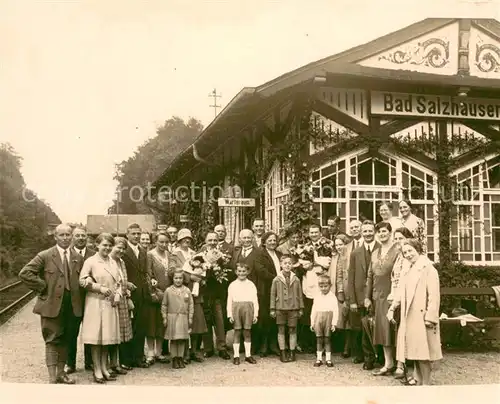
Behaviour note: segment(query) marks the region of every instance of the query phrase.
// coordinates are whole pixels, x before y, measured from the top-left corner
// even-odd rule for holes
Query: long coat
[[[98,253],[85,261],[84,265],[80,274],[80,284],[86,287],[88,291],[85,302],[85,311],[83,320],[81,333],[83,342],[87,344],[98,345],[113,345],[120,344],[121,340],[121,336],[118,305],[112,306],[112,300],[116,292],[123,294],[126,288],[118,264],[111,258],[103,259]],[[107,287],[114,293],[110,298],[106,298],[100,291],[100,287]]]
[[[20,271],[19,276],[22,281],[32,290],[38,293],[38,297],[34,307],[33,312],[40,315],[41,317],[54,318],[58,316],[60,312],[62,303],[62,295],[65,289],[65,279],[63,271],[63,264],[57,247],[54,246],[39,253]],[[70,287],[73,312],[76,317],[81,317],[83,313],[83,291],[79,283],[79,277],[83,264],[83,258],[72,249],[70,247],[68,260],[70,272]]]
[[[397,339],[397,360],[402,361],[407,360],[428,360],[433,361],[442,359],[442,355],[439,323],[440,289],[438,274],[431,261],[425,256],[421,255],[416,262],[400,279],[393,306],[401,305],[401,319]],[[424,325],[426,320],[435,324],[435,328],[428,328]]]
[[[256,271],[255,276],[256,280],[255,283],[257,289],[259,304],[259,321],[262,325],[270,320],[270,308],[271,288],[273,280],[278,274],[274,262],[266,248],[261,248],[258,263],[255,268]],[[279,260],[282,254],[276,251],[276,254]]]

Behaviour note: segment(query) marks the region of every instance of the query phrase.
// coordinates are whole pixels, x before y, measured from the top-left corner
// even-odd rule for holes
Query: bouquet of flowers
[[[214,249],[206,252],[205,255],[206,261],[209,265],[217,282],[221,283],[229,281],[228,275],[231,271],[227,266],[231,258],[230,255],[223,252],[218,249]]]
[[[202,254],[195,254],[191,260],[185,262],[183,267],[183,271],[189,274],[195,275],[202,278],[206,278],[206,271],[210,268],[210,264],[206,262]],[[200,282],[193,282],[192,295],[198,297],[199,293]]]
[[[311,245],[298,245],[290,249],[290,254],[296,258],[298,264],[303,266],[302,267],[307,270],[311,267],[314,261],[314,247]]]
[[[335,246],[334,248],[334,243],[330,240],[324,237],[321,237],[319,241],[318,240],[319,245],[316,249],[317,255],[320,257],[331,257],[333,253]]]

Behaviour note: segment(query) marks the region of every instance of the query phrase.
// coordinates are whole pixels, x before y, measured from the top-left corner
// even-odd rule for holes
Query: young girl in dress
[[[242,263],[237,265],[236,270],[237,279],[230,284],[228,290],[227,310],[229,321],[233,324],[234,332],[233,346],[234,352],[233,364],[240,365],[240,350],[241,330],[243,329],[245,356],[245,361],[251,364],[256,364],[255,360],[251,355],[251,329],[253,324],[256,324],[259,310],[257,291],[255,284],[247,278],[249,271],[248,265]]]
[[[193,298],[189,289],[183,285],[184,279],[184,272],[181,270],[175,270],[173,277],[173,285],[167,288],[164,294],[161,309],[162,316],[165,329],[165,339],[170,341],[170,349],[172,357],[172,368],[177,369],[185,367],[183,359],[186,346],[186,340],[188,340],[192,325],[194,309]]]
[[[311,330],[315,332],[317,345],[317,357],[313,367],[318,367],[322,365],[322,360],[323,350],[325,350],[325,359],[327,367],[334,367],[331,358],[331,344],[330,340],[331,332],[335,331],[336,325],[338,321],[338,301],[331,289],[331,278],[327,275],[321,275],[318,279],[319,290],[314,298],[311,314]]]

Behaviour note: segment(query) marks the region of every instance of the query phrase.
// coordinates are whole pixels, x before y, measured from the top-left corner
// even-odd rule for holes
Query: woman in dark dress
[[[275,322],[271,320],[270,311],[270,293],[273,280],[281,270],[279,261],[282,254],[276,250],[278,243],[278,237],[276,233],[272,232],[265,232],[261,238],[262,244],[259,264],[256,268],[256,284],[259,302],[259,306],[258,327],[260,340],[259,349],[261,357],[265,356],[270,352],[278,355],[279,352],[277,344],[277,328]]]
[[[149,305],[148,316],[148,327],[146,331],[147,353],[147,360],[150,365],[156,360],[167,364],[168,360],[162,353],[163,340],[165,333],[161,311],[161,306],[164,291],[172,284],[172,276],[177,266],[177,261],[175,257],[167,251],[170,240],[167,234],[159,234],[156,238],[156,247],[147,252],[147,269],[151,290],[152,301]]]

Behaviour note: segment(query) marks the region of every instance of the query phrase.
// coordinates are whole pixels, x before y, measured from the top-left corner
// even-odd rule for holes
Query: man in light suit
[[[68,344],[68,329],[82,317],[82,290],[79,283],[79,275],[83,265],[83,258],[70,248],[72,237],[72,228],[66,224],[59,224],[55,230],[56,245],[37,254],[19,273],[20,279],[31,289],[39,294],[33,312],[40,315],[42,332],[45,343],[46,363],[48,370],[50,383],[69,384],[76,383],[66,373],[64,369],[67,360]]]
[[[134,307],[132,323],[133,331],[133,339],[128,343],[120,344],[120,350],[119,354],[124,368],[127,369],[134,367],[146,368],[150,366],[146,363],[144,351],[145,350],[146,328],[148,319],[147,302],[151,299],[150,290],[147,279],[147,252],[139,244],[140,237],[142,232],[140,226],[135,223],[128,226],[127,231],[128,246],[122,258],[125,264],[128,280],[136,287],[131,293],[131,297]]]
[[[345,297],[346,301],[349,305],[349,320],[351,327],[351,348],[354,356],[353,363],[361,363],[364,361],[363,369],[368,370],[373,369],[375,357],[367,340],[367,335],[362,330],[362,318],[368,313],[364,305],[365,288],[368,269],[371,261],[371,255],[376,249],[380,248],[380,244],[375,240],[375,224],[371,221],[364,221],[361,227],[361,232],[363,239],[363,244],[352,251],[349,261],[348,278],[348,286],[345,292]]]
[[[65,370],[67,374],[75,373],[76,367],[77,341],[82,318],[75,317],[75,321],[69,330],[68,341],[69,341],[68,348],[68,356]],[[87,232],[85,228],[78,225],[73,231],[72,238],[73,251],[81,256],[84,262],[88,258],[94,255],[96,251],[87,246]],[[91,370],[93,368],[90,345],[86,344],[84,346],[84,365],[86,370]],[[83,289],[83,304],[85,299],[85,289]],[[84,304],[81,312],[84,313]]]

